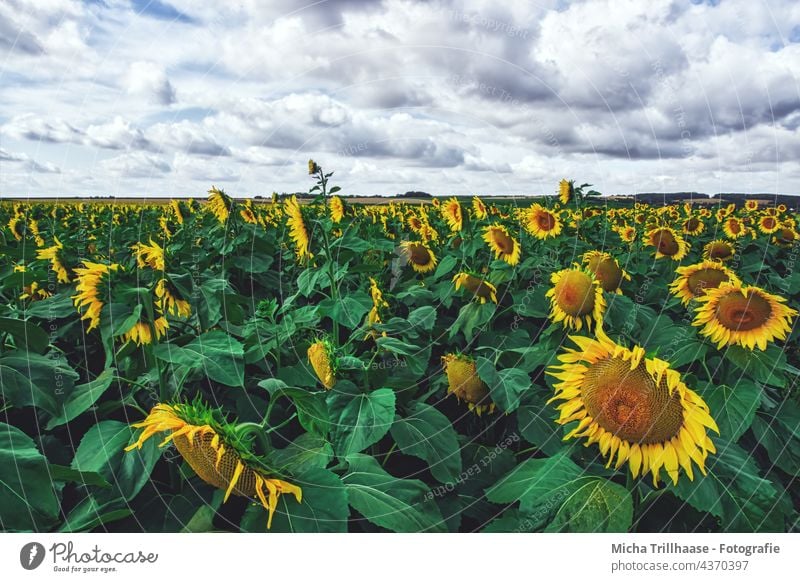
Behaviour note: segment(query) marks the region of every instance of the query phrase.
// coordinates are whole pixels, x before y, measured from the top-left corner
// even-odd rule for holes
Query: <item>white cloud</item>
[[[144,61],[138,61],[131,64],[127,74],[126,83],[127,90],[132,94],[143,98],[152,103],[160,105],[170,105],[176,101],[176,93],[163,68],[155,63]]]
[[[142,152],[130,152],[101,161],[99,165],[102,169],[108,172],[111,176],[129,178],[149,178],[158,177],[163,174],[168,174],[171,170],[170,165],[164,161],[163,156]]]

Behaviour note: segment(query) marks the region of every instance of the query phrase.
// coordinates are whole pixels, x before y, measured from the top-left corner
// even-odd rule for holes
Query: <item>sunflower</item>
[[[410,264],[415,272],[420,273],[426,273],[432,271],[436,266],[437,260],[432,250],[423,243],[419,242],[404,241],[400,245],[402,255],[406,258],[407,264]]]
[[[721,284],[715,289],[709,289],[704,296],[698,298],[699,303],[693,325],[702,327],[700,333],[715,342],[718,348],[737,344],[752,350],[757,346],[761,350],[766,350],[768,342],[778,339],[784,340],[791,331],[790,321],[798,312],[785,305],[786,300],[754,286],[743,286],[739,283],[726,282]]]
[[[296,247],[296,253],[299,261],[303,261],[314,256],[309,250],[309,236],[305,224],[299,203],[298,203],[295,194],[290,199],[285,202],[284,211],[288,217],[287,224],[290,229],[290,236]]]
[[[574,191],[574,182],[562,179],[559,184],[559,199],[562,205],[567,205],[573,197]]]
[[[23,293],[19,297],[20,300],[24,300],[29,299],[33,302],[52,296],[50,292],[45,289],[40,287],[37,281],[33,281],[28,285],[23,287]]]
[[[150,238],[149,245],[140,242],[135,244],[131,248],[135,255],[137,260],[137,264],[140,269],[148,266],[154,270],[161,271],[165,271],[165,262],[164,249]]]
[[[448,382],[448,394],[454,394],[458,400],[467,402],[470,410],[474,411],[479,415],[486,411],[490,413],[495,411],[495,405],[490,399],[488,386],[478,377],[476,364],[473,359],[464,355],[448,354],[442,357],[442,361]]]
[[[552,288],[547,291],[546,296],[550,298],[551,304],[551,310],[550,317],[555,323],[562,322],[564,327],[580,330],[584,325],[589,329],[592,325],[593,319],[596,324],[601,323],[606,304],[603,295],[603,290],[598,279],[590,272],[582,269],[576,264],[574,268],[564,269],[551,275]]]
[[[442,215],[452,232],[457,232],[461,231],[463,224],[462,210],[459,201],[454,197],[446,201],[440,208]]]
[[[616,231],[619,235],[622,241],[628,243],[632,243],[636,238],[636,229],[632,226],[624,225],[617,228]]]
[[[225,223],[229,217],[233,202],[231,197],[224,193],[224,191],[212,186],[212,187],[208,192],[208,208],[221,224]]]
[[[620,287],[623,280],[631,280],[631,276],[620,267],[618,261],[607,252],[597,251],[588,251],[583,256],[583,261],[588,270],[592,272],[599,282],[604,291],[620,294],[622,293]]]
[[[184,217],[183,210],[179,201],[174,199],[171,199],[169,204],[172,211],[179,225],[182,225],[184,221]]]
[[[670,292],[680,298],[683,305],[687,305],[693,300],[705,294],[708,289],[717,288],[720,284],[728,282],[739,284],[740,281],[733,271],[724,266],[719,262],[707,259],[699,263],[676,268],[677,277],[670,285]]]
[[[545,208],[538,203],[534,203],[531,207],[524,212],[523,221],[525,227],[535,238],[542,239],[558,236],[562,232],[563,224],[558,215]]]
[[[54,236],[55,245],[44,249],[37,250],[37,259],[50,260],[52,270],[56,273],[58,282],[63,283],[68,283],[69,281],[67,270],[62,261],[62,256],[63,246],[57,237]]]
[[[521,249],[519,242],[512,237],[504,226],[495,223],[494,225],[488,226],[484,229],[484,240],[495,254],[496,259],[501,259],[512,266],[517,265],[520,259]]]
[[[682,228],[682,233],[689,235],[697,235],[701,234],[705,229],[705,223],[697,217],[691,216],[685,220],[684,220]]]
[[[24,215],[16,214],[10,218],[7,226],[11,231],[16,241],[21,241],[25,233],[26,228],[26,224]]]
[[[497,290],[495,286],[489,282],[479,277],[464,272],[460,272],[453,277],[454,288],[457,292],[462,286],[473,295],[473,299],[483,304],[490,300],[496,304],[497,302]]]
[[[759,219],[758,224],[759,229],[762,233],[767,234],[772,234],[776,232],[780,227],[780,223],[774,216],[768,215],[764,215]]]
[[[242,207],[239,213],[243,221],[249,224],[258,224],[258,220],[252,205],[252,200],[248,199],[242,204]]]
[[[249,446],[236,434],[235,426],[219,419],[216,413],[198,402],[174,404],[157,404],[143,421],[131,426],[143,429],[136,442],[125,448],[126,452],[141,448],[145,441],[157,432],[170,432],[160,444],[160,448],[172,441],[179,453],[201,479],[209,485],[225,491],[223,502],[227,501],[231,494],[258,500],[269,513],[267,528],[270,528],[280,494],[292,494],[299,504],[302,500],[302,488],[268,474],[262,464],[252,453]]]
[[[331,389],[336,383],[334,362],[333,357],[333,345],[327,340],[317,340],[308,348],[307,355],[310,362],[318,378],[326,389]]]
[[[482,201],[476,196],[474,196],[472,202],[472,209],[474,214],[476,218],[482,220],[486,218],[488,214],[486,207]]]
[[[313,175],[318,173],[321,172],[321,168],[313,159],[309,159],[308,164],[308,173],[309,175]]]
[[[180,298],[174,288],[167,280],[162,278],[157,283],[154,291],[157,298],[157,306],[161,313],[165,312],[180,317],[189,317],[191,314],[191,307],[188,301]]]
[[[793,227],[784,225],[778,230],[772,240],[774,244],[785,247],[792,247],[798,239],[798,233]]]
[[[133,342],[138,346],[151,344],[153,340],[153,331],[151,327],[147,322],[141,321],[137,321],[130,330],[123,335],[123,340]]]
[[[101,298],[100,284],[107,281],[110,272],[118,270],[119,265],[115,264],[109,265],[83,261],[84,266],[74,269],[77,276],[76,290],[78,293],[72,297],[75,307],[80,311],[83,307],[87,308],[81,319],[90,321],[87,332],[98,326],[100,322],[100,313],[104,304]]]
[[[727,217],[723,224],[723,230],[728,238],[735,239],[747,235],[747,229],[742,220],[736,217]]]
[[[657,227],[650,230],[646,235],[645,244],[656,248],[656,257],[657,259],[666,257],[676,261],[682,260],[688,253],[690,246],[676,231],[668,227]]]
[[[747,200],[745,203],[745,209],[750,212],[756,211],[757,210],[759,205],[757,200]]]
[[[339,196],[333,196],[330,200],[330,204],[331,218],[333,222],[338,224],[342,219],[344,217],[345,211],[344,203]]]
[[[731,243],[720,240],[716,240],[708,243],[704,248],[703,257],[708,260],[716,260],[724,262],[730,261],[734,257],[735,249]]]
[[[655,358],[645,358],[645,349],[637,346],[631,350],[615,343],[598,327],[597,339],[570,336],[579,349],[568,348],[558,358],[561,364],[549,367],[547,373],[561,381],[554,385],[556,394],[550,401],[563,401],[558,407],[560,414],[556,422],[562,425],[578,421],[564,439],[587,437],[585,447],[596,442],[603,457],[607,457],[607,468],[613,464],[617,470],[627,461],[633,478],[650,473],[657,487],[662,467],[675,485],[678,481],[681,467],[690,480],[694,479],[692,461],[705,476],[705,461],[709,453],[717,452],[706,430],[719,431],[703,399],[684,384],[679,373],[671,368],[668,362]]]

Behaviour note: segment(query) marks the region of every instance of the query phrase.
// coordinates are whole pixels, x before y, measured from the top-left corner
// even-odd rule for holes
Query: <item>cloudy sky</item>
[[[0,196],[81,195],[201,196],[214,183],[236,197],[307,189],[306,161],[311,156],[335,175],[347,194],[391,194],[419,189],[438,194],[551,194],[562,176],[590,183],[604,193],[689,190],[799,193],[800,185],[800,4],[792,0],[702,0],[476,1],[242,0],[225,3],[214,0],[0,0]]]

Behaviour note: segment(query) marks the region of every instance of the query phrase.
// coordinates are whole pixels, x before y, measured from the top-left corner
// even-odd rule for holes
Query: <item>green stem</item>
[[[383,461],[382,462],[382,466],[386,466],[385,465],[391,455],[396,449],[397,445],[394,442],[392,446],[386,454]]]
[[[268,437],[261,424],[250,422],[237,424],[235,431],[236,437],[243,441],[248,436],[252,434],[255,436],[258,443],[264,453],[268,452],[271,448],[271,444]]]
[[[297,413],[295,412],[288,418],[279,424],[275,426],[271,427],[264,432],[267,434],[269,434],[280,429],[288,424],[297,417]]]

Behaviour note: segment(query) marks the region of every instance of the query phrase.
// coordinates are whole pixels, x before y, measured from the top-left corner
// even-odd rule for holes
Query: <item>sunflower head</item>
[[[757,347],[762,350],[766,350],[768,343],[778,339],[784,340],[791,331],[790,323],[797,311],[785,305],[786,300],[754,286],[743,286],[737,282],[721,283],[717,288],[707,290],[705,294],[698,298],[699,303],[693,325],[702,327],[700,333],[709,338],[720,348],[736,344],[752,350]]]
[[[636,238],[636,230],[633,226],[627,225],[622,225],[616,229],[622,241],[628,243],[632,243]]]
[[[313,175],[319,173],[321,170],[320,166],[312,159],[308,159],[308,173],[309,175]]]
[[[164,249],[158,243],[154,242],[151,237],[149,245],[139,242],[132,246],[131,249],[136,257],[138,267],[141,268],[149,267],[158,271],[165,271],[165,260]]]
[[[436,268],[437,260],[432,250],[423,243],[419,242],[405,241],[400,244],[400,251],[414,271],[418,273],[426,273],[431,271]]]
[[[483,238],[495,254],[496,259],[500,259],[513,266],[519,263],[521,252],[521,246],[518,241],[511,236],[506,228],[498,223],[485,227]]]
[[[70,280],[66,267],[64,266],[63,249],[63,245],[57,237],[54,237],[54,245],[43,249],[37,250],[37,259],[50,260],[52,270],[56,273],[58,282],[67,284]]]
[[[77,276],[76,293],[72,298],[75,306],[79,311],[85,308],[81,320],[89,320],[88,332],[100,325],[100,316],[104,303],[104,298],[109,295],[108,285],[110,273],[119,269],[119,265],[115,264],[109,265],[85,261],[82,266],[74,270]]]
[[[233,199],[222,190],[218,189],[214,186],[208,191],[208,197],[207,206],[211,213],[216,217],[220,224],[224,224],[227,220],[230,214],[233,204]]]
[[[684,234],[691,235],[698,235],[702,233],[705,228],[705,224],[699,217],[695,216],[690,216],[683,221],[682,230]]]
[[[687,305],[693,300],[704,295],[710,289],[714,289],[727,282],[740,283],[739,279],[732,271],[719,262],[706,259],[700,263],[676,268],[677,277],[670,285],[670,292],[680,298],[683,304]]]
[[[669,258],[676,261],[681,261],[688,253],[689,249],[689,245],[674,229],[667,227],[657,227],[650,230],[647,234],[645,239],[645,243],[656,248],[656,258]]]
[[[476,364],[472,359],[464,355],[449,354],[442,357],[443,364],[448,382],[448,393],[455,395],[458,400],[467,402],[470,410],[474,410],[479,415],[485,411],[492,412],[496,409],[489,397],[489,390],[487,386],[478,376]]]
[[[747,233],[747,229],[742,220],[736,217],[730,216],[725,219],[723,223],[723,230],[727,237],[733,239],[744,237]]]
[[[750,212],[756,211],[757,210],[759,205],[757,200],[747,200],[745,203],[745,209]]]
[[[583,255],[583,262],[587,269],[593,273],[595,277],[599,282],[604,291],[622,294],[621,293],[620,287],[623,280],[630,280],[630,276],[619,265],[618,261],[608,253],[600,251],[589,251]]]
[[[296,254],[299,262],[310,260],[313,256],[309,249],[310,242],[308,233],[300,206],[294,194],[290,199],[286,200],[284,210],[287,217],[287,225],[290,230],[290,237],[296,246]]]
[[[271,475],[263,464],[251,451],[249,445],[236,434],[235,426],[224,421],[218,411],[213,410],[198,401],[193,403],[157,404],[143,421],[132,426],[143,429],[137,441],[125,448],[126,452],[141,448],[144,442],[156,433],[163,432],[169,433],[159,446],[165,446],[172,441],[180,454],[202,480],[212,486],[225,491],[224,503],[231,494],[257,500],[269,513],[268,528],[271,524],[280,494],[293,494],[299,504],[302,500],[302,490],[297,486]]]
[[[776,232],[773,241],[777,245],[785,247],[792,247],[797,241],[799,236],[797,232],[792,226],[784,225]]]
[[[550,237],[554,237],[560,234],[563,227],[563,223],[557,214],[545,208],[538,203],[534,203],[524,214],[523,223],[526,229],[530,234],[539,239],[544,239]]]
[[[724,262],[730,261],[734,257],[735,249],[733,245],[727,241],[715,240],[706,244],[704,248],[703,257],[708,260],[714,260]]]
[[[441,207],[442,216],[443,216],[451,231],[457,232],[461,231],[463,224],[463,219],[461,206],[458,200],[454,197],[447,200]]]
[[[342,200],[339,196],[333,196],[330,200],[330,204],[331,218],[334,223],[340,223],[344,216],[345,212],[344,202]]]
[[[567,348],[558,358],[561,364],[549,367],[547,373],[558,379],[552,401],[560,401],[558,424],[577,423],[564,439],[586,437],[585,446],[598,443],[601,454],[608,459],[607,465],[619,469],[627,460],[633,478],[650,473],[656,486],[663,468],[673,483],[677,485],[680,468],[693,481],[693,462],[705,475],[705,459],[716,450],[705,429],[719,431],[704,401],[684,384],[678,372],[671,369],[667,362],[656,358],[646,358],[643,347],[625,348],[612,341],[598,328],[597,339],[576,336],[570,337],[578,349]]]
[[[573,197],[574,193],[574,182],[562,179],[559,184],[559,200],[562,205],[567,205]]]
[[[485,205],[481,199],[474,195],[472,202],[472,208],[475,218],[482,220],[486,218],[488,214],[487,209]]]
[[[484,304],[488,301],[492,301],[493,303],[497,303],[497,290],[495,286],[489,282],[477,276],[464,272],[460,272],[454,276],[453,281],[456,292],[462,287],[472,294],[475,301]]]
[[[771,234],[776,232],[780,227],[780,223],[778,219],[774,216],[769,214],[765,214],[759,219],[758,223],[758,227],[761,232],[765,234]]]
[[[318,378],[325,388],[329,390],[336,384],[336,375],[334,353],[333,345],[326,339],[321,339],[312,343],[308,349],[307,353],[308,359]]]
[[[591,272],[582,269],[577,266],[562,270],[553,274],[550,279],[554,286],[545,294],[551,300],[551,310],[550,317],[555,323],[562,322],[565,327],[579,330],[583,327],[591,328],[593,323],[597,325],[601,322],[606,305],[601,284]]]

